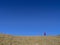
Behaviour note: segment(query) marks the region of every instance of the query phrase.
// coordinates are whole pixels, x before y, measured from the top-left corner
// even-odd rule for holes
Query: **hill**
[[[60,45],[60,37],[54,36],[15,36],[3,34],[0,34],[0,45]]]

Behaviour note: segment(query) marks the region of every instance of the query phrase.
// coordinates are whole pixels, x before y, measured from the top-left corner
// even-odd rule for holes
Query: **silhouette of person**
[[[44,36],[46,36],[46,32],[44,32]]]

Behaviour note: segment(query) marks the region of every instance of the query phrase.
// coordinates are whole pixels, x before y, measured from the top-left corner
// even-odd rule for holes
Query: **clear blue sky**
[[[60,34],[60,1],[56,0],[0,0],[0,32],[7,34],[18,35],[43,35],[44,31],[45,33],[46,31],[47,35],[55,35]]]

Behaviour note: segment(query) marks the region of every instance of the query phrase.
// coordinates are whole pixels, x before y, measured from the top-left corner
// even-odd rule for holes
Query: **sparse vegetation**
[[[60,36],[59,38],[55,36],[14,36],[2,34],[0,34],[0,45],[60,45]]]

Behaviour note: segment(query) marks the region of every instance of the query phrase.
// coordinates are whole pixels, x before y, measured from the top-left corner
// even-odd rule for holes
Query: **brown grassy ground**
[[[0,34],[0,45],[60,45],[60,36],[14,36],[2,34]]]

